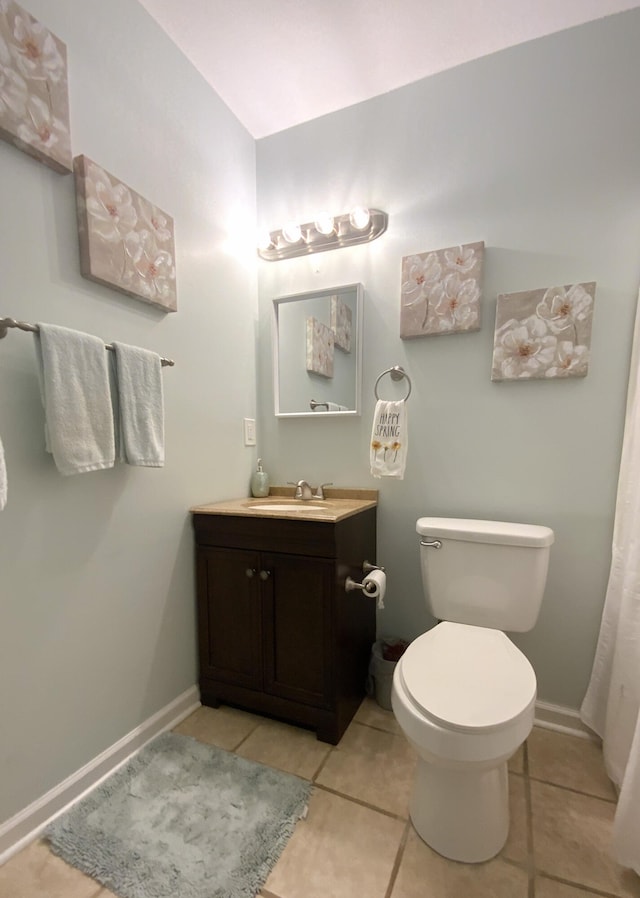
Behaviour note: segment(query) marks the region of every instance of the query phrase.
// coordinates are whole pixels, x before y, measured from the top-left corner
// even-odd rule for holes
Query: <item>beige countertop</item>
[[[228,515],[273,518],[297,519],[329,522],[334,523],[373,507],[377,505],[378,491],[373,489],[351,489],[331,488],[325,489],[325,500],[312,499],[307,501],[293,498],[295,488],[285,487],[272,487],[268,496],[263,498],[244,497],[190,507],[190,513],[197,514]]]

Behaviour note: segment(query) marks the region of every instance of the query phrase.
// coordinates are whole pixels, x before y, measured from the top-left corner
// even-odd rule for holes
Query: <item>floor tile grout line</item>
[[[581,890],[590,895],[600,896],[598,898],[622,898],[621,894],[607,891],[600,890],[595,887],[591,886],[571,880],[566,879],[545,871],[540,871],[538,875],[543,878]]]
[[[337,746],[331,746],[330,749],[320,763],[318,767],[312,777],[311,782],[315,784],[318,776],[322,773],[323,770],[326,765],[329,758],[333,753]]]
[[[404,823],[408,820],[407,816],[400,815],[347,794],[315,782],[313,784],[314,788],[318,789],[326,793],[331,794],[352,802],[367,809],[380,813],[392,819],[398,820]]]
[[[528,858],[524,860],[520,861],[510,857],[504,856],[501,851],[493,858],[489,859],[488,864],[497,859],[500,859],[503,863],[516,868],[525,873],[528,874],[529,870],[529,865]]]
[[[411,827],[411,823],[407,820],[406,824],[401,837],[385,894],[383,898],[391,898],[392,894],[408,840]]]
[[[535,880],[536,876],[535,855],[533,827],[533,810],[532,805],[531,782],[529,774],[529,748],[526,740],[523,747],[523,766],[526,814],[527,844],[528,898],[535,898]]]
[[[582,795],[589,798],[593,798],[611,804],[617,804],[617,798],[606,798],[600,795],[563,785],[553,781],[530,775],[530,779],[536,782],[555,787],[574,794]]]
[[[383,732],[392,735],[400,735],[399,731],[387,729],[382,726],[377,725],[359,720],[357,720],[354,718],[352,722],[365,727],[375,730],[379,732]]]
[[[242,746],[259,727],[263,725],[263,721],[260,721],[247,733],[240,740],[234,748],[230,749],[231,753],[236,753],[238,749]]]

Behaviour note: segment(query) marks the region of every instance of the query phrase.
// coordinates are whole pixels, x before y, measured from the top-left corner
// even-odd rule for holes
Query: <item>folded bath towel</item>
[[[115,457],[114,428],[109,385],[107,355],[103,341],[99,338],[55,325],[39,324],[39,332],[34,333],[42,399],[45,412],[45,442],[47,451],[51,453],[60,474],[69,475],[113,467]]]
[[[117,397],[119,408],[119,424],[116,428],[119,433],[119,458],[131,465],[159,467],[164,466],[164,423],[163,386],[160,355],[148,350],[114,341],[116,363]]]
[[[406,400],[396,401],[377,400],[373,421],[370,449],[370,464],[372,476],[379,478],[385,476],[399,479],[403,479],[405,470],[408,440]]]
[[[6,505],[7,499],[7,477],[4,452],[2,441],[0,439],[0,511],[3,510]]]

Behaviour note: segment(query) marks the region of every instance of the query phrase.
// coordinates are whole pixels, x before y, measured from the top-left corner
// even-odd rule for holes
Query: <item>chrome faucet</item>
[[[331,486],[333,483],[325,483],[318,486],[315,494],[312,493],[312,488],[306,480],[301,480],[296,483],[292,482],[288,482],[289,485],[294,485],[296,488],[294,498],[306,501],[313,499],[325,500],[324,487]]]
[[[295,495],[295,498],[301,499],[305,501],[312,499],[313,497],[311,488],[309,484],[306,480],[300,480],[297,484]]]

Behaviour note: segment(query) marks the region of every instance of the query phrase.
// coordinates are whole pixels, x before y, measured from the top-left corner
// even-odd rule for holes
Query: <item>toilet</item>
[[[410,819],[419,836],[439,854],[459,862],[478,863],[495,856],[505,844],[509,828],[508,781],[507,762],[532,731],[536,694],[536,677],[530,662],[503,631],[526,632],[535,626],[544,593],[553,530],[543,526],[491,521],[422,517],[417,522],[423,587],[428,609],[440,623],[411,642],[394,671],[391,700],[397,722],[419,757],[410,803]]]

